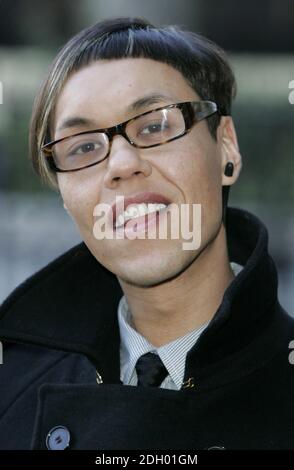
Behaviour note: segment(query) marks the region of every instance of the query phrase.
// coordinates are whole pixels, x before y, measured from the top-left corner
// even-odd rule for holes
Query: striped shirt
[[[151,352],[158,354],[168,372],[167,376],[159,387],[174,390],[180,390],[182,386],[184,377],[186,358],[187,354],[196,342],[209,323],[207,322],[197,329],[165,345],[156,348],[144,337],[132,327],[131,313],[124,295],[120,300],[118,307],[118,320],[121,340],[120,347],[120,378],[124,385],[137,385],[137,376],[135,366],[140,356],[146,353]],[[233,270],[235,277],[243,267],[235,263],[230,263]]]

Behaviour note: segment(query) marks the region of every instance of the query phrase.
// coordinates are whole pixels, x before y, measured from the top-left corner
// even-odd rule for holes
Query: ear
[[[237,180],[239,176],[242,166],[242,158],[240,153],[235,129],[232,117],[230,116],[222,116],[220,124],[218,128],[217,135],[217,139],[221,148],[222,170],[222,185],[230,185],[234,184]],[[226,176],[224,173],[226,165],[229,161],[233,163],[234,167],[234,171],[232,176]]]

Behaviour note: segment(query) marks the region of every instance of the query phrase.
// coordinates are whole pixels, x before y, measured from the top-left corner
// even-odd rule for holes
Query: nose
[[[138,149],[133,146],[122,136],[115,136],[113,139],[111,149],[107,161],[107,167],[104,179],[105,186],[111,189],[115,188],[120,180],[127,180],[131,178],[143,176],[147,177],[151,174],[152,170],[150,162],[148,160],[141,158],[140,152],[144,149]]]

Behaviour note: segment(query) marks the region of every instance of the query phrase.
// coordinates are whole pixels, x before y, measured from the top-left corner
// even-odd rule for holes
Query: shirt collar
[[[209,323],[208,321],[200,327],[190,332],[185,335],[157,348],[152,344],[133,327],[132,322],[132,316],[125,296],[121,297],[118,307],[118,321],[121,341],[120,346],[121,379],[124,384],[129,384],[135,368],[137,361],[141,355],[150,352],[155,352],[159,355],[171,378],[179,391],[183,383],[183,379],[185,370],[186,356],[188,352],[196,342]],[[241,271],[243,267],[237,263],[232,262],[231,266],[235,276]]]
[[[131,326],[131,314],[127,304],[125,296],[123,296],[119,302],[118,311],[118,318],[121,341],[120,353],[121,363],[121,379],[124,384],[128,384],[133,374],[136,363],[140,356],[148,352],[155,352],[159,355],[171,378],[179,390],[182,384],[184,373],[186,355],[195,342],[207,325],[208,323],[204,324],[200,328],[188,333],[184,336],[157,348]]]

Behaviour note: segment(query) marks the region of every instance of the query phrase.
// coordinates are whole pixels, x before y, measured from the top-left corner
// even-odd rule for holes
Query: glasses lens
[[[55,163],[58,168],[64,170],[70,170],[82,168],[98,162],[104,158],[107,154],[109,146],[109,143],[107,135],[103,133],[89,133],[83,135],[73,136],[54,145],[52,149]]]
[[[182,134],[185,130],[185,122],[181,111],[176,108],[168,108],[156,111],[155,111],[139,117],[130,122],[127,127],[126,131],[130,139],[136,144],[143,147],[146,146],[146,147],[166,142],[167,141]]]

